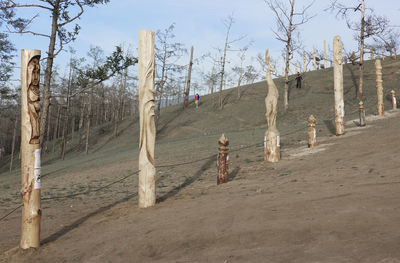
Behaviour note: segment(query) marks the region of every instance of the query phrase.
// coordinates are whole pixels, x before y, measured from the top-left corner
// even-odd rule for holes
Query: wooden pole
[[[361,100],[359,103],[359,113],[360,125],[361,127],[366,126],[365,115],[365,109],[363,105],[363,103]]]
[[[308,140],[308,147],[311,148],[315,147],[316,145],[316,131],[315,124],[316,120],[314,116],[312,115],[311,114],[308,120]]]
[[[139,146],[140,150],[139,157],[139,207],[142,208],[150,207],[155,205],[156,198],[155,185],[155,176],[156,174],[154,158],[154,153],[156,133],[154,117],[154,84],[155,64],[154,41],[154,31],[142,30],[138,34],[138,52],[139,64],[138,68],[139,78],[139,99],[140,121],[140,141]]]
[[[343,76],[342,53],[342,44],[340,40],[340,36],[335,36],[333,41],[334,53],[334,91],[335,111],[335,115],[336,135],[338,136],[344,134],[344,110],[343,87]]]
[[[384,49],[382,47],[382,61],[384,61],[385,57]]]
[[[268,94],[265,100],[266,108],[266,117],[268,125],[268,129],[265,133],[264,140],[264,161],[274,162],[278,162],[280,159],[280,134],[276,127],[277,105],[279,94],[276,86],[272,78],[271,73],[273,70],[270,64],[270,59],[268,55],[268,50],[267,48],[265,58],[266,56],[266,63],[268,67],[267,71],[266,78],[268,89]]]
[[[316,52],[314,47],[313,52],[313,60],[314,70],[318,69],[317,68],[316,59]]]
[[[374,60],[374,51],[375,50],[371,49],[371,60]]]
[[[327,67],[327,55],[326,44],[326,40],[324,40],[324,69],[328,68]]]
[[[348,63],[348,59],[346,55],[344,58],[344,63],[347,64]]]
[[[307,71],[306,60],[306,55],[304,51],[303,54],[303,72],[306,72]]]
[[[229,141],[225,136],[223,133],[221,137],[220,137],[218,142],[219,146],[218,163],[217,162],[218,170],[217,185],[228,182],[228,166],[229,156],[228,149]]]
[[[193,46],[191,47],[190,60],[188,68],[188,72],[186,85],[185,96],[184,103],[184,107],[187,107],[189,104],[189,96],[191,80],[191,74],[193,62],[193,56],[194,48]]]
[[[21,153],[21,176],[22,186],[20,192],[22,199],[22,217],[20,246],[22,249],[35,248],[40,247],[40,226],[41,212],[40,199],[41,193],[40,170],[41,166],[40,161],[40,143],[39,139],[40,135],[39,123],[40,113],[40,91],[39,87],[40,75],[40,58],[41,54],[40,50],[22,50],[21,53]]]
[[[395,91],[393,90],[391,90],[392,102],[392,109],[395,110],[397,109],[397,101],[395,95]]]
[[[378,99],[377,106],[378,115],[384,115],[383,93],[383,87],[382,82],[383,84],[382,77],[382,71],[381,60],[377,59],[375,62],[376,70],[376,81],[377,99]]]

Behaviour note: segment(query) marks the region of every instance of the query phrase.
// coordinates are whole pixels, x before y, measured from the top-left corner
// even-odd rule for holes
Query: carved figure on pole
[[[366,117],[365,111],[365,107],[364,109],[363,103],[361,100],[359,103],[359,113],[360,125],[361,127],[366,126],[365,115]]]
[[[384,115],[384,111],[383,94],[382,68],[381,61],[382,60],[378,59],[375,61],[376,73],[376,81],[377,99],[377,107],[378,115]]]
[[[228,150],[229,140],[224,136],[226,135],[222,134],[218,141],[219,146],[218,161],[217,165],[218,169],[218,172],[217,185],[224,183],[227,183],[229,178],[228,166],[229,156]]]
[[[39,125],[40,109],[40,92],[39,88],[40,74],[40,66],[39,62],[41,53],[40,50],[22,50],[21,53],[21,180],[22,184],[20,192],[22,200],[22,213],[21,234],[20,247],[24,249],[32,248],[36,248],[40,246],[40,233],[41,207],[40,203],[41,189],[40,171],[41,167],[41,156],[39,135],[40,135]]]
[[[139,159],[139,192],[138,196],[140,209],[155,205],[156,198],[155,187],[155,176],[156,174],[154,158],[155,141],[156,133],[154,118],[154,78],[155,66],[154,43],[154,31],[141,30],[138,35],[139,43],[138,47],[139,79],[139,99],[140,121],[140,139],[139,146],[140,150]]]
[[[336,135],[338,136],[344,134],[344,114],[345,116],[344,110],[343,87],[343,76],[342,53],[342,44],[339,36],[335,36],[333,41],[334,53],[334,90],[335,112],[335,117]]]
[[[316,145],[316,131],[315,124],[316,120],[314,116],[312,115],[311,114],[308,120],[309,124],[308,131],[308,147],[311,148],[315,147]]]
[[[264,155],[264,160],[271,162],[278,162],[280,159],[280,136],[279,132],[276,127],[277,103],[279,96],[278,90],[275,85],[270,72],[273,72],[273,69],[270,64],[270,59],[268,55],[268,49],[266,49],[265,60],[266,58],[267,69],[266,78],[268,90],[268,94],[265,100],[266,108],[266,117],[268,125],[268,128],[265,134],[264,141],[264,146],[265,150]]]

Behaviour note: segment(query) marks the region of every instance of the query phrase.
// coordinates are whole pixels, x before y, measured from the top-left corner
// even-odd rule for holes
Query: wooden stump
[[[140,121],[140,141],[139,146],[140,150],[139,159],[139,187],[138,191],[139,207],[142,208],[150,207],[155,205],[156,198],[155,187],[155,177],[156,173],[154,159],[154,153],[156,132],[154,118],[154,93],[153,95],[154,85],[155,59],[154,48],[154,31],[141,30],[138,35],[139,43],[138,47],[139,73],[139,99]]]
[[[336,135],[338,136],[344,134],[344,114],[345,116],[344,110],[343,87],[343,76],[342,53],[342,45],[340,40],[340,36],[335,36],[333,41],[334,53],[334,85],[335,117]]]
[[[314,116],[312,115],[311,114],[308,120],[308,147],[311,148],[315,147],[316,145],[316,131],[315,124],[316,120]]]
[[[384,109],[383,96],[383,92],[382,69],[381,60],[377,59],[375,62],[376,70],[376,81],[377,99],[377,109],[378,115],[384,115]]]
[[[217,164],[218,170],[217,185],[228,182],[229,175],[228,168],[229,154],[228,149],[229,141],[225,136],[223,133],[221,137],[220,137],[218,142],[219,146],[218,162]]]
[[[40,77],[40,58],[41,54],[40,50],[22,50],[21,53],[21,175],[22,187],[20,191],[22,202],[22,217],[20,246],[22,249],[35,248],[40,247],[40,234],[41,206],[40,202],[41,192],[41,182],[40,178],[41,160],[41,154],[39,137],[40,135],[39,125],[40,113],[40,91],[39,87]]]

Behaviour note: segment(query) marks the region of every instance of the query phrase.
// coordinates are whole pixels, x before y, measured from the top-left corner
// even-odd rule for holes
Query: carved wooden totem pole
[[[338,136],[344,134],[344,114],[345,114],[344,110],[343,87],[343,76],[342,53],[342,44],[340,40],[340,36],[335,36],[333,41],[334,53],[334,91],[335,113],[335,117],[336,135]]]
[[[316,52],[314,47],[313,52],[313,60],[314,70],[318,69],[317,68],[316,59]]]
[[[397,109],[397,102],[395,94],[395,91],[393,90],[391,90],[391,95],[392,105],[392,109],[395,110]]]
[[[139,91],[140,128],[140,141],[139,146],[140,150],[139,157],[139,189],[138,200],[140,209],[155,205],[156,198],[155,187],[155,177],[156,173],[155,166],[154,155],[156,132],[154,117],[154,95],[153,91],[154,87],[155,62],[154,45],[154,31],[142,30],[138,34],[138,38],[139,42],[138,47],[138,55]]]
[[[221,134],[223,135],[219,138],[218,145],[219,143],[218,163],[217,162],[218,172],[217,185],[228,182],[229,173],[228,170],[229,153],[228,150],[229,140],[226,138],[224,134]]]
[[[268,90],[268,94],[265,100],[266,108],[266,117],[268,125],[268,128],[265,134],[264,141],[264,146],[265,150],[264,155],[264,161],[274,162],[278,162],[280,159],[280,136],[279,132],[276,127],[277,103],[279,96],[278,90],[275,85],[271,75],[273,69],[270,64],[270,59],[268,55],[268,49],[266,49],[266,53],[265,55],[267,67],[266,79],[267,83]]]
[[[365,118],[366,116],[365,112],[365,108],[362,101],[360,101],[359,104],[359,113],[360,125],[361,127],[366,126],[366,122]]]
[[[316,120],[314,116],[312,115],[311,114],[308,120],[309,125],[308,130],[308,147],[311,148],[315,147],[316,145],[316,131],[315,124]]]
[[[383,94],[383,87],[382,82],[383,84],[382,77],[382,69],[381,60],[377,59],[375,62],[376,72],[376,81],[377,99],[377,107],[378,115],[384,115],[384,111]]]
[[[40,50],[22,50],[21,53],[21,175],[22,187],[20,191],[22,202],[22,213],[21,236],[20,247],[24,249],[32,248],[36,248],[40,246],[40,231],[41,209],[40,199],[41,197],[41,184],[40,177],[41,161],[40,143],[39,139],[40,133],[39,125],[40,111],[40,91],[39,87],[40,77],[40,65],[39,63],[41,54]]]
[[[327,53],[326,44],[326,40],[324,40],[324,69],[328,68],[327,67]]]

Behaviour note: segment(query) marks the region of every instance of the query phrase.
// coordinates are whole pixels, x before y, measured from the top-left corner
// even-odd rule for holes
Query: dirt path
[[[194,181],[150,209],[141,210],[136,208],[136,202],[128,197],[114,204],[97,210],[88,208],[82,211],[78,220],[59,229],[46,237],[41,249],[24,252],[16,250],[2,256],[4,261],[19,262],[316,262],[400,262],[400,251],[398,247],[400,240],[400,215],[399,138],[400,120],[398,115],[388,119],[377,120],[366,128],[356,128],[339,138],[333,137],[322,139],[322,143],[314,150],[315,154],[305,154],[303,150],[287,150],[286,158],[277,164],[250,163],[236,168],[230,183],[216,187],[215,182],[216,178],[214,163],[205,160]]]

